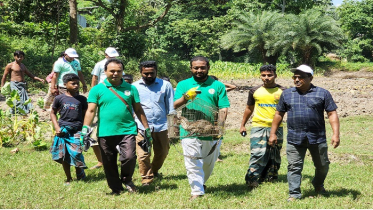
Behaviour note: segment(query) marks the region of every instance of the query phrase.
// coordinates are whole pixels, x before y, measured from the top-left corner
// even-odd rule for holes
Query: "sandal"
[[[81,170],[83,171],[79,174],[77,174],[77,180],[83,180],[87,177],[86,176],[84,169]]]
[[[96,169],[98,169],[102,167],[102,165],[96,165],[90,168],[91,170]]]

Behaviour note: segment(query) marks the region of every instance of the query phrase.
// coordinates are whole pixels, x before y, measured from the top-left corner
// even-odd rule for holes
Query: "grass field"
[[[275,183],[265,183],[250,192],[245,185],[244,177],[248,166],[249,156],[249,138],[240,137],[237,131],[231,130],[226,133],[221,150],[224,162],[218,162],[211,177],[206,184],[208,188],[204,197],[189,203],[190,189],[187,179],[182,156],[176,152],[181,150],[180,144],[170,149],[170,153],[162,169],[163,179],[158,179],[148,187],[140,187],[140,177],[136,168],[134,176],[134,182],[139,188],[139,193],[135,194],[124,193],[118,196],[106,195],[110,192],[102,169],[94,170],[87,170],[87,180],[78,182],[73,182],[67,187],[63,185],[65,177],[61,165],[52,161],[48,151],[34,151],[30,145],[18,145],[20,152],[16,154],[9,153],[12,148],[0,148],[0,208],[10,208],[14,209],[25,208],[99,208],[144,209],[163,208],[183,209],[192,208],[204,209],[213,208],[225,209],[286,208],[311,208],[322,209],[373,208],[373,156],[371,138],[373,130],[373,116],[361,116],[341,119],[341,146],[336,149],[329,149],[331,163],[329,173],[324,186],[331,193],[324,197],[309,198],[315,195],[310,182],[314,173],[314,169],[310,156],[306,155],[306,163],[303,171],[302,190],[304,199],[290,203],[286,202],[288,189],[286,178],[286,171],[287,162],[284,147],[282,153],[283,163],[279,172],[279,181]],[[91,148],[85,155],[87,165],[91,168],[96,162]],[[330,141],[331,132],[329,124],[327,124],[328,141]]]

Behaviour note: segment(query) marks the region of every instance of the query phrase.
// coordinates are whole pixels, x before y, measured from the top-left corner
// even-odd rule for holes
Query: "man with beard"
[[[171,83],[158,78],[156,78],[157,74],[157,65],[155,61],[147,61],[140,63],[139,67],[142,78],[132,84],[138,89],[140,99],[140,103],[145,113],[149,126],[152,130],[151,134],[153,139],[152,145],[153,145],[154,156],[152,162],[150,161],[151,151],[145,151],[140,147],[139,143],[144,140],[144,127],[136,117],[136,121],[138,126],[138,134],[136,138],[136,148],[138,156],[139,169],[142,179],[142,185],[147,186],[152,182],[154,177],[160,177],[159,171],[163,164],[169,152],[169,143],[167,125],[167,115],[173,111],[173,106],[174,92]]]
[[[340,145],[339,129],[340,125],[338,116],[336,111],[337,107],[329,91],[319,87],[314,86],[311,82],[313,78],[313,71],[308,65],[302,65],[290,71],[294,72],[293,78],[295,86],[285,90],[281,96],[276,108],[277,110],[273,120],[268,144],[272,146],[277,144],[277,137],[276,132],[283,119],[285,112],[288,112],[287,121],[288,126],[287,142],[288,140],[286,151],[288,162],[288,171],[287,176],[289,188],[289,196],[288,201],[293,201],[302,197],[300,188],[305,155],[308,148],[312,158],[315,168],[315,175],[312,181],[312,184],[317,194],[325,194],[324,181],[327,175],[329,169],[328,148],[326,140],[326,136],[324,116],[324,110],[326,111],[333,133],[331,140],[332,147],[336,148]]]
[[[202,56],[198,56],[191,59],[190,64],[191,72],[193,76],[190,78],[179,82],[176,88],[175,95],[174,108],[176,109],[187,103],[187,102],[196,98],[196,97],[204,101],[205,105],[211,107],[217,107],[222,115],[218,118],[223,120],[221,126],[223,126],[230,104],[229,102],[224,84],[208,76],[208,72],[210,68],[208,59]],[[220,150],[220,144],[216,145],[218,138],[210,136],[205,137],[197,136],[187,137],[182,138],[182,144],[184,155],[185,166],[187,171],[188,180],[192,190],[190,200],[192,200],[201,197],[205,194],[206,185],[205,184],[212,172]],[[205,157],[199,159],[189,156]],[[217,147],[211,153],[213,146]],[[211,115],[214,113],[204,113],[207,115]],[[196,95],[198,90],[201,94]],[[198,109],[198,106],[193,108]]]
[[[277,132],[278,141],[276,146],[272,148],[268,144],[268,140],[271,128],[272,122],[281,93],[285,88],[279,85],[275,81],[277,77],[276,71],[276,67],[272,65],[264,65],[260,67],[260,77],[263,83],[260,85],[250,89],[247,104],[241,124],[240,132],[242,136],[246,136],[246,130],[245,125],[252,114],[253,114],[252,122],[252,126],[250,134],[250,150],[251,154],[247,173],[245,177],[246,183],[250,189],[257,187],[262,181],[273,181],[278,179],[278,171],[281,164],[281,160],[280,151],[282,147],[283,139],[283,128],[281,124]]]

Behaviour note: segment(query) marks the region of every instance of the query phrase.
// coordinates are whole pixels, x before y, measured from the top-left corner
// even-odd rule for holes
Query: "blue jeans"
[[[303,169],[304,161],[305,154],[307,149],[309,150],[313,160],[315,168],[315,175],[312,181],[313,187],[322,187],[323,185],[329,169],[329,161],[327,153],[328,148],[327,143],[313,144],[309,144],[307,139],[300,145],[287,144],[286,150],[288,162],[288,171],[287,176],[289,188],[289,196],[296,198],[301,198],[301,188],[300,190],[301,180],[302,176],[301,173]]]

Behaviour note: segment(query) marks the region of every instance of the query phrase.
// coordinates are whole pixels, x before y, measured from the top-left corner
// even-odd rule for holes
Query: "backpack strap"
[[[112,92],[126,105],[127,109],[133,118],[132,111],[130,109],[129,105],[128,104],[116,91],[111,88],[113,87],[109,87],[103,82],[101,83],[104,85]]]

